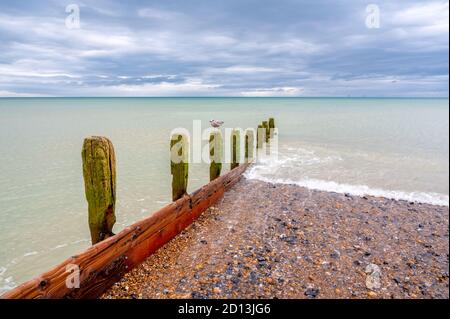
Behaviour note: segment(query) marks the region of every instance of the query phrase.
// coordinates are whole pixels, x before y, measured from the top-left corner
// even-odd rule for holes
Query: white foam
[[[53,250],[54,250],[66,247],[69,245],[67,244],[61,244],[56,246],[52,248],[50,249]]]
[[[0,294],[9,290],[15,287],[16,285],[16,283],[14,281],[12,276],[4,277],[6,273],[7,269],[6,267],[0,267]]]
[[[310,189],[317,190],[340,193],[347,193],[356,196],[370,196],[383,197],[391,199],[422,203],[445,206],[449,206],[449,196],[447,195],[437,193],[417,192],[409,192],[394,190],[386,190],[378,188],[374,188],[364,185],[354,185],[316,179],[310,179],[306,178],[302,179],[272,178],[263,173],[268,171],[260,166],[256,165],[245,173],[245,178],[259,180],[265,182],[279,184],[287,184],[296,185]],[[274,166],[274,162],[270,162],[269,166]]]
[[[37,251],[33,251],[31,252],[26,253],[22,256],[24,257],[36,255],[39,253]]]
[[[84,242],[90,242],[90,240],[88,239],[82,239],[74,241],[70,244],[78,244]]]
[[[302,148],[291,148],[291,150],[295,150],[295,152],[285,153],[275,153],[275,152],[270,155],[266,155],[263,153],[258,153],[258,164],[262,164],[264,169],[273,169],[282,167],[309,166],[314,166],[320,164],[329,164],[338,161],[343,161],[343,157],[333,154],[335,155],[322,156],[316,155],[315,151]]]

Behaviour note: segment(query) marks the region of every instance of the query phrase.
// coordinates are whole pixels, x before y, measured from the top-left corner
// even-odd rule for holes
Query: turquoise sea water
[[[182,127],[192,130],[192,120],[201,120],[205,129],[212,118],[224,120],[227,127],[254,127],[269,116],[274,116],[279,130],[279,145],[278,160],[261,160],[247,173],[247,177],[281,183],[295,183],[302,186],[331,191],[375,195],[444,205],[448,205],[449,185],[449,99],[289,98],[38,98],[14,99],[2,98],[0,105],[0,292],[35,276],[90,245],[87,221],[87,204],[84,197],[80,150],[85,136],[102,135],[109,137],[115,146],[117,161],[117,215],[116,232],[168,203],[170,199],[169,133],[173,128]],[[196,164],[190,168],[189,189],[193,190],[207,182],[209,173],[206,165]]]

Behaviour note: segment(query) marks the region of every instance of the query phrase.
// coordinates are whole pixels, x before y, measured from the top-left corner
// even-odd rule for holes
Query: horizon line
[[[311,98],[358,98],[362,99],[367,98],[367,99],[374,98],[397,99],[449,99],[449,96],[42,96],[36,95],[38,96],[0,96],[0,99],[25,99],[40,98],[44,99],[53,98],[115,98],[245,98],[243,99],[250,98]]]

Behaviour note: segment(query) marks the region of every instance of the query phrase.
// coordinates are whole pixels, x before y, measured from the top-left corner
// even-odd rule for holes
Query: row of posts
[[[114,235],[112,230],[116,220],[115,212],[116,192],[116,161],[114,148],[110,140],[105,137],[94,136],[85,139],[83,144],[82,153],[83,173],[86,198],[88,203],[89,223],[92,245]],[[170,141],[172,185],[172,200],[176,201],[187,193],[188,179],[188,154],[189,146],[186,137],[181,134],[173,134]],[[209,140],[210,170],[210,182],[221,175],[223,160],[223,144],[221,132],[218,130],[211,133]],[[267,121],[263,121],[258,127],[256,139],[257,143],[257,148],[261,149],[264,143],[268,143],[273,136],[275,128],[275,120],[271,118]],[[238,168],[239,164],[240,130],[232,130],[231,135],[231,158],[230,169]],[[254,158],[253,149],[255,137],[252,130],[247,130],[245,134],[245,163],[252,162]],[[174,161],[173,156],[177,156],[180,160]]]
[[[188,181],[188,154],[189,146],[187,138],[182,134],[174,134],[171,138],[171,163],[172,185],[172,199],[175,201],[187,193]],[[209,139],[210,171],[210,181],[212,181],[220,176],[223,163],[223,139],[220,131],[216,130],[211,133]],[[268,143],[275,133],[275,119],[270,117],[268,121],[264,121],[258,126],[256,139],[257,143],[257,149],[263,148],[264,143]],[[240,130],[232,130],[230,139],[231,145],[231,157],[230,168],[231,170],[239,166]],[[253,153],[255,137],[252,129],[245,132],[245,154],[244,158],[245,164],[253,161],[254,155]]]

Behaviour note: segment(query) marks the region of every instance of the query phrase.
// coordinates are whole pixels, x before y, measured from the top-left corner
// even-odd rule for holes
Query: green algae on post
[[[178,134],[174,134],[171,138],[170,146],[171,158],[172,189],[172,200],[175,201],[185,195],[187,191],[188,177],[188,151],[189,147],[187,139],[184,135]]]
[[[222,157],[223,153],[222,149],[223,147],[222,136],[220,132],[221,131],[211,132],[209,141],[210,153],[210,161],[211,159],[210,168],[210,182],[220,176],[221,171],[222,167],[222,162],[223,158]]]
[[[263,147],[263,144],[266,139],[266,129],[262,126],[264,125],[258,125],[257,132],[257,148],[260,149]]]
[[[245,136],[245,162],[247,163],[252,162],[252,161],[254,157],[254,134],[253,130],[247,130]]]
[[[115,211],[116,189],[116,162],[114,149],[110,140],[104,137],[93,136],[85,139],[82,150],[83,174],[85,186],[85,192],[88,205],[89,219],[88,217],[92,244],[95,244],[113,235],[112,228],[116,221]]]
[[[262,123],[262,127],[264,127],[266,131],[265,134],[265,141],[266,143],[269,142],[270,132],[268,121],[263,121]]]
[[[240,154],[239,153],[240,147],[240,143],[239,139],[240,131],[238,130],[233,130],[231,133],[231,139],[232,137],[231,144],[231,152],[232,156],[230,168],[233,169],[239,166],[239,158]]]
[[[270,138],[273,138],[274,134],[275,126],[275,122],[274,118],[270,117],[272,118],[269,118],[269,126]]]

